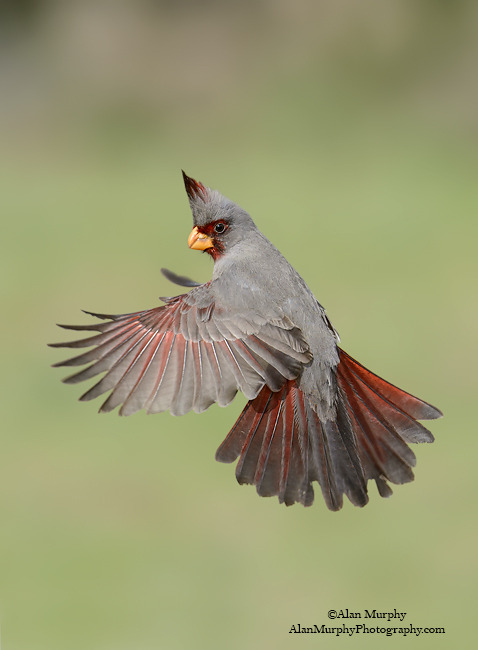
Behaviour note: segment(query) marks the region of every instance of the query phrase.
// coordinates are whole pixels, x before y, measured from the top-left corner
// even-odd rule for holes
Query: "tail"
[[[368,502],[367,480],[374,479],[381,496],[388,497],[393,492],[387,482],[399,484],[413,480],[412,468],[416,463],[415,455],[406,443],[433,442],[433,435],[416,420],[439,418],[442,414],[438,409],[392,385],[366,369],[340,349],[340,361],[337,368],[337,390],[336,421],[321,421],[307,397],[300,389],[296,381],[289,381],[276,393],[265,386],[254,400],[249,401],[236,423],[215,454],[218,461],[231,463],[239,457],[235,475],[240,484],[254,484],[260,496],[278,496],[280,502],[290,505],[297,502],[309,507],[314,499],[313,481],[318,481],[328,509],[339,510],[342,506],[344,493],[356,506],[363,506]]]

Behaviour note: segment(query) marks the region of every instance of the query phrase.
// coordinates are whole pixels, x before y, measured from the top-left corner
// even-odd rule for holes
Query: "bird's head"
[[[240,242],[244,242],[250,232],[257,229],[250,216],[240,207],[216,191],[206,187],[201,183],[187,176],[183,171],[183,177],[192,212],[194,227],[189,236],[188,243],[190,248],[207,252],[216,260],[228,252]]]

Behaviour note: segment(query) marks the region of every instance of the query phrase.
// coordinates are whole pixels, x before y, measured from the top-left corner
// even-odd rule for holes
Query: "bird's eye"
[[[226,226],[223,222],[219,222],[215,224],[214,229],[216,233],[220,234],[224,232],[226,228]]]

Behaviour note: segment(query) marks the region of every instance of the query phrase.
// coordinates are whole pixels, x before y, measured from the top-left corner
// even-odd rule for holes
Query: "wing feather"
[[[252,313],[246,314],[232,313],[219,304],[209,284],[192,289],[188,294],[163,299],[166,305],[151,309],[120,315],[91,314],[107,322],[81,326],[62,326],[70,329],[100,332],[88,338],[52,345],[56,347],[82,348],[91,346],[90,350],[56,364],[56,366],[88,366],[63,380],[67,383],[76,383],[105,373],[101,379],[82,395],[81,400],[89,400],[111,391],[100,410],[108,412],[120,406],[120,414],[128,415],[142,409],[154,413],[169,409],[172,414],[180,415],[191,410],[202,411],[215,402],[222,406],[228,405],[240,389],[248,399],[255,399],[264,385],[274,392],[280,390],[288,380],[298,377],[311,358],[311,353],[299,330],[287,319],[281,319],[275,315],[267,322]],[[274,426],[280,431],[283,426],[284,413],[277,411]],[[263,475],[261,483],[265,485],[270,477]]]

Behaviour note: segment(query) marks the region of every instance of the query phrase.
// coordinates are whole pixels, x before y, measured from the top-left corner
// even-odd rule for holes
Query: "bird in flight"
[[[97,383],[79,398],[85,401],[110,392],[99,411],[108,412],[120,406],[119,414],[128,416],[142,409],[152,414],[168,410],[173,415],[205,411],[213,402],[226,407],[240,390],[249,401],[215,455],[218,461],[230,463],[238,459],[236,474],[239,484],[254,484],[260,496],[277,496],[281,503],[311,505],[314,499],[313,483],[317,481],[328,509],[340,510],[344,493],[356,507],[368,503],[367,482],[374,479],[380,496],[387,497],[392,493],[389,483],[400,484],[412,481],[416,457],[407,443],[433,442],[433,436],[418,420],[436,419],[443,414],[435,407],[376,376],[338,347],[338,336],[324,310],[302,278],[257,227],[249,214],[235,203],[182,172],[195,224],[188,238],[189,248],[209,253],[214,261],[211,281],[201,284],[163,269],[164,274],[171,282],[191,288],[187,293],[163,299],[164,305],[124,315],[91,314],[104,322],[63,328],[98,333],[76,341],[51,344],[55,347],[93,348],[54,366],[89,366],[63,380],[70,385],[105,373]]]

